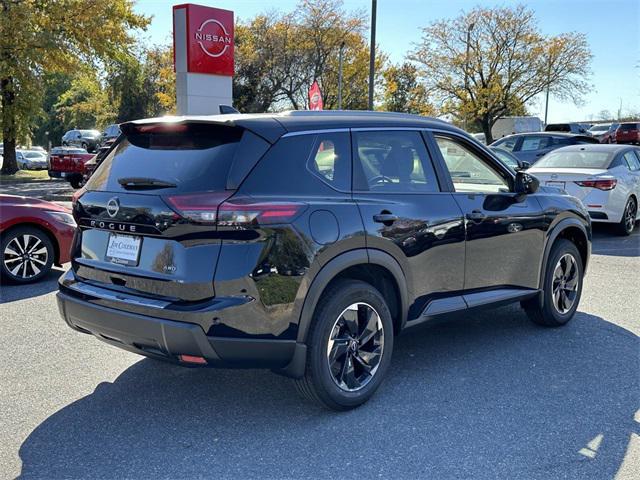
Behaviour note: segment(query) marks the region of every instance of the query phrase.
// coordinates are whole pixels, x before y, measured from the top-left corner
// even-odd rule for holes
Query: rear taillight
[[[215,224],[217,219],[217,213],[219,205],[230,196],[230,193],[224,192],[216,192],[214,193],[209,193],[186,195],[180,195],[165,197],[166,202],[180,215],[185,218],[197,223],[208,224]]]
[[[611,190],[615,188],[617,184],[617,179],[598,179],[596,180],[575,181],[574,183],[582,187],[594,188],[602,190]]]
[[[223,226],[253,226],[286,223],[290,222],[304,209],[305,205],[300,203],[280,202],[253,202],[240,199],[233,199],[232,201],[226,202],[221,205],[218,212],[218,225]]]
[[[305,207],[303,203],[285,202],[263,202],[244,197],[238,197],[226,202],[231,193],[205,193],[207,194],[181,195],[164,197],[168,204],[181,216],[197,223],[208,224],[216,224],[220,226],[243,226],[247,227],[291,222]]]

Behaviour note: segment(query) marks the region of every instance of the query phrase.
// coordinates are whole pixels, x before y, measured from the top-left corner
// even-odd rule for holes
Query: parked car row
[[[93,129],[73,129],[66,132],[62,138],[62,146],[70,146],[82,148],[90,152],[97,152],[97,149],[106,142],[112,141],[120,135],[120,129],[118,124],[112,124],[107,126],[103,132]]]

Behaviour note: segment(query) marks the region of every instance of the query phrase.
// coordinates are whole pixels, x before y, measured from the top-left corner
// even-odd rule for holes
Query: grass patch
[[[20,170],[12,175],[0,174],[0,183],[20,183],[25,182],[38,181],[49,180],[48,171],[46,170]]]

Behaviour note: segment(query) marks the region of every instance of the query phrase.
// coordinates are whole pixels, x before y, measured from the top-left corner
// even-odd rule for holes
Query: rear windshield
[[[170,130],[165,126],[145,126],[126,135],[104,160],[86,185],[88,190],[119,191],[125,190],[117,179],[136,178],[149,179],[174,184],[175,188],[140,190],[139,193],[178,192],[218,191],[225,189],[227,177],[235,152],[243,130],[235,127],[198,124],[176,125]]]
[[[612,153],[606,152],[584,151],[570,151],[560,152],[556,151],[550,153],[537,162],[536,161],[535,167],[583,168],[599,169],[608,168],[612,158]]]
[[[554,131],[565,132],[569,132],[572,130],[571,129],[570,125],[566,124],[550,124],[546,126],[545,131]]]
[[[635,130],[638,129],[638,124],[636,123],[633,123],[629,124],[621,124],[619,128],[623,131]]]

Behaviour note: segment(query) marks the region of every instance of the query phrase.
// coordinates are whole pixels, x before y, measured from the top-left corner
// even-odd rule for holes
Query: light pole
[[[343,72],[343,57],[345,42],[343,41],[340,46],[339,51],[339,65],[338,88],[338,109],[342,111],[342,94]]]
[[[476,24],[472,22],[467,26],[466,47],[465,65],[464,74],[464,80],[465,96],[468,90],[468,74],[469,64],[470,42],[470,38],[471,32]],[[463,129],[466,130],[467,128],[467,115],[465,111],[463,119]]]
[[[548,63],[547,78],[546,94],[545,105],[545,110],[544,123],[545,127],[547,125],[548,111],[549,100],[550,86],[550,74],[551,66],[550,62]]]
[[[377,0],[372,0],[371,30],[370,49],[369,81],[368,90],[368,109],[373,111],[374,85],[374,78],[375,56],[375,47],[376,25],[376,20]]]

